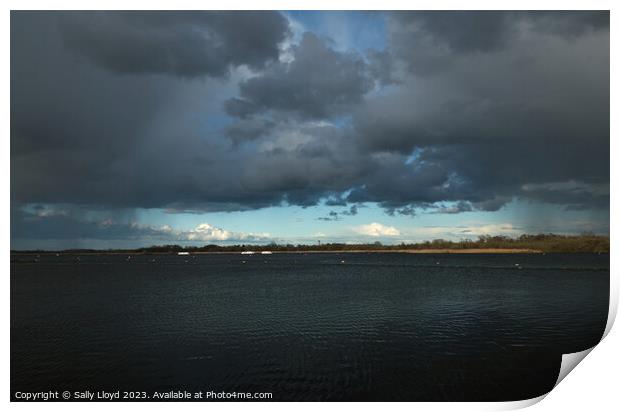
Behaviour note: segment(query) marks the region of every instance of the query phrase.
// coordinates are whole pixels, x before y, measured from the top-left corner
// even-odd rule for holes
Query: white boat
[[[242,251],[241,254],[244,255],[250,255],[256,253],[253,251]]]
[[[178,255],[181,256],[189,255],[191,253],[187,252],[178,252]]]
[[[270,251],[262,251],[261,254],[264,255],[270,255],[273,253]]]

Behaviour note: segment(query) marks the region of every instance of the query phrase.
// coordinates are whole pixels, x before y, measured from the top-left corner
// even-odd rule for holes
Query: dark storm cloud
[[[307,118],[321,118],[330,117],[360,102],[373,85],[372,81],[367,72],[366,63],[358,54],[335,51],[322,39],[311,33],[307,32],[293,51],[294,60],[290,62],[280,62],[272,65],[264,72],[241,83],[239,87],[241,98],[226,101],[226,107],[229,114],[243,117],[254,112],[262,112],[271,110],[288,112]]]
[[[510,196],[491,196],[487,199],[481,201],[477,201],[472,203],[475,209],[483,211],[494,212],[499,210],[505,205],[513,199],[513,197],[509,195]]]
[[[400,25],[418,31],[421,35],[425,35],[455,51],[466,52],[495,50],[503,46],[511,35],[514,28],[513,21],[508,13],[504,12],[490,11],[471,12],[467,11],[429,11],[427,12],[398,12],[391,15]]]
[[[368,69],[371,76],[381,85],[399,84],[399,81],[394,74],[394,61],[388,52],[384,51],[371,50],[367,51]]]
[[[458,166],[453,164],[447,159],[441,159],[441,155],[432,149],[431,153],[421,152],[417,161],[408,163],[405,156],[398,154],[386,154],[379,156],[373,156],[369,166],[372,171],[360,181],[364,183],[352,189],[346,198],[348,202],[360,203],[367,202],[377,202],[390,215],[416,216],[416,210],[425,210],[431,208],[437,211],[442,209],[433,205],[444,201],[455,202],[463,201],[462,205],[467,204],[473,204],[472,209],[486,210],[487,202],[492,199],[495,208],[496,192],[506,189],[500,186],[481,187],[472,179],[459,175],[456,171],[465,175]],[[459,209],[443,209],[443,212],[455,211],[468,211],[463,207]],[[494,210],[497,210],[511,199],[502,197],[502,203]]]
[[[354,205],[375,201],[389,213],[413,216],[418,212],[456,213],[470,210],[497,211],[513,199],[530,199],[578,209],[608,207],[609,161],[609,13],[416,14],[398,13],[388,18],[389,38],[385,50],[361,54],[340,51],[314,34],[306,33],[288,56],[278,56],[278,45],[287,33],[287,24],[278,13],[13,13],[11,17],[11,200],[13,204],[66,203],[99,208],[164,208],[175,211],[217,211],[248,210],[283,204],[351,207],[338,215],[354,215]],[[234,72],[239,64],[252,67],[251,74]],[[228,74],[229,84],[211,77]]]
[[[11,238],[30,239],[105,239],[109,240],[118,239],[141,239],[145,237],[162,240],[168,240],[172,237],[163,231],[150,227],[127,223],[113,222],[109,220],[97,221],[82,220],[67,214],[35,214],[16,209],[11,211]]]
[[[441,200],[447,196],[442,186],[449,180],[449,171],[440,164],[426,164],[406,165],[400,156],[391,156],[387,158],[374,159],[374,172],[365,179],[363,185],[352,190],[347,199],[352,202],[379,202],[384,204],[386,208],[390,208],[394,205],[406,204],[415,201],[421,201],[432,202]]]
[[[11,167],[12,201],[18,203],[71,203],[101,207],[172,207],[180,209],[223,210],[246,210],[280,203],[284,193],[275,189],[258,192],[244,189],[235,166],[244,163],[251,153],[237,152],[221,142],[222,136],[204,132],[197,126],[192,107],[217,96],[211,91],[223,87],[209,81],[191,82],[171,76],[126,76],[95,68],[88,61],[76,60],[59,31],[57,14],[29,13],[12,13],[11,41]],[[213,105],[220,107],[221,100]]]
[[[239,142],[249,140],[254,140],[262,136],[274,128],[275,124],[272,120],[257,118],[253,118],[249,119],[242,119],[234,123],[226,128],[226,135],[236,142]]]
[[[423,12],[398,12],[390,14],[391,21],[390,30],[391,52],[396,59],[401,59],[411,71],[420,74],[431,75],[435,72],[453,64],[455,57],[462,55],[501,52],[511,48],[515,41],[526,32],[534,33],[538,35],[552,34],[570,37],[574,37],[593,31],[609,29],[609,11],[553,11],[525,12],[503,11],[425,11]]]
[[[258,106],[250,101],[238,98],[231,98],[224,103],[224,108],[227,114],[234,117],[238,117],[244,119],[252,115],[258,111]]]
[[[422,12],[393,12],[391,16],[401,27],[396,30],[416,30],[433,39],[437,46],[446,45],[451,51],[467,53],[495,51],[506,47],[518,35],[518,31],[523,28],[544,33],[553,33],[565,35],[580,35],[587,31],[609,28],[609,11],[547,11],[525,12],[503,11],[426,11]]]
[[[521,187],[522,195],[535,200],[539,200],[550,203],[554,203],[566,205],[569,210],[579,210],[593,208],[608,208],[610,200],[608,183],[587,183],[572,181],[565,181],[563,182],[554,182],[535,184],[526,184]]]
[[[352,183],[371,171],[374,166],[365,163],[356,150],[351,150],[350,145],[352,136],[335,126],[326,124],[312,124],[296,125],[281,124],[272,130],[270,134],[254,142],[252,147],[244,147],[251,152],[242,162],[237,162],[239,182],[245,191],[265,194],[269,192],[286,203],[307,207],[315,205],[324,197],[346,191]]]
[[[424,161],[441,163],[446,168],[455,172],[455,178],[451,188],[461,193],[451,200],[469,200],[476,210],[496,211],[515,197],[563,205],[570,205],[574,208],[596,208],[609,206],[609,193],[599,188],[608,183],[609,173],[608,146],[599,147],[588,139],[582,142],[534,142],[530,141],[458,145],[452,145],[423,152],[420,158]],[[569,186],[571,181],[579,181],[574,190]]]
[[[540,32],[559,34],[567,36],[576,36],[584,34],[585,32],[604,29],[609,29],[610,23],[610,12],[604,10],[600,11],[594,10],[585,10],[583,11],[546,11],[523,13],[524,19],[529,19],[536,30]],[[519,13],[512,12],[516,19],[519,19]]]
[[[515,197],[589,208],[608,203],[608,195],[585,191],[577,195],[540,186],[538,190],[523,191],[523,185],[536,183],[578,181],[588,184],[602,184],[609,180],[609,49],[608,12],[585,13],[422,12],[418,13],[395,13],[390,19],[391,46],[388,50],[393,67],[402,67],[404,71],[393,70],[401,80],[394,92],[372,97],[356,110],[353,119],[360,147],[370,153],[384,152],[408,155],[419,149],[420,154],[408,167],[395,164],[391,179],[376,175],[361,189],[356,189],[351,195],[354,201],[383,200],[389,212],[410,204],[445,200],[470,202],[476,210],[496,211]]]
[[[278,44],[284,40],[288,30],[287,20],[277,12],[214,12],[192,11],[172,12],[160,11],[116,12],[58,12],[59,27],[65,44],[72,50],[104,68],[118,73],[137,74],[166,74],[186,77],[226,75],[231,66],[246,65],[253,68],[262,68],[267,61],[277,59],[279,53]]]

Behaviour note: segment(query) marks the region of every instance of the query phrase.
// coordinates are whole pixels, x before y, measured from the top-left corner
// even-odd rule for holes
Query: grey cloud
[[[336,221],[341,220],[338,213],[334,211],[330,211],[327,217],[321,217],[317,218],[318,220],[327,221]]]
[[[29,213],[15,208],[11,213],[11,237],[19,239],[102,239],[106,240],[123,239],[139,239],[148,238],[152,240],[170,240],[169,234],[156,228],[128,223],[116,222],[106,219],[97,221],[89,220],[84,220],[69,214],[58,214],[40,215]]]
[[[319,217],[318,220],[329,221],[337,221],[341,220],[341,216],[354,216],[358,214],[358,206],[356,205],[351,205],[348,210],[345,210],[341,212],[331,211],[329,212],[328,216],[324,217]]]
[[[582,11],[537,11],[526,12],[522,14],[525,19],[530,19],[530,24],[532,24],[536,30],[545,33],[549,33],[566,36],[578,36],[590,31],[603,30],[608,30],[610,26],[610,12],[607,10],[584,10]],[[521,13],[514,12],[512,13],[521,15]]]
[[[560,190],[551,190],[547,184],[551,182],[565,182],[575,179],[586,179],[589,184],[598,185],[607,183],[609,173],[608,148],[598,148],[589,141],[559,144],[552,142],[521,142],[517,141],[498,144],[478,144],[447,146],[423,153],[421,157],[424,161],[438,162],[459,174],[459,186],[467,192],[469,196],[463,196],[460,200],[469,200],[476,209],[488,211],[495,211],[514,198],[529,199],[550,203],[579,205],[584,208],[600,207],[609,204],[609,195],[603,192]],[[527,184],[532,185],[530,190],[522,189]]]
[[[340,194],[327,194],[326,196],[325,205],[328,206],[345,206],[347,205],[347,201],[345,197]]]
[[[226,75],[230,67],[244,65],[254,68],[262,68],[267,61],[277,59],[279,54],[278,44],[284,40],[288,33],[287,20],[277,12],[248,12],[180,11],[176,12],[156,11],[107,11],[103,12],[57,12],[60,32],[67,47],[101,67],[117,73],[136,74],[165,74],[186,77]]]
[[[403,81],[390,93],[370,97],[354,112],[353,123],[360,148],[370,153],[387,152],[405,157],[417,152],[418,156],[410,166],[396,165],[391,172],[392,179],[375,175],[352,193],[352,201],[376,201],[383,199],[389,210],[419,202],[469,201],[476,210],[496,211],[515,197],[555,203],[569,202],[574,207],[597,207],[608,202],[608,196],[589,193],[571,194],[549,190],[521,191],[523,184],[583,180],[593,183],[607,182],[609,173],[609,36],[606,13],[514,13],[496,15],[499,27],[480,30],[485,35],[495,30],[510,31],[521,23],[519,35],[501,37],[499,43],[487,44],[468,33],[481,16],[432,14],[432,18],[397,13],[391,21],[390,53],[402,62],[411,63],[408,53],[416,51],[416,59],[426,60],[425,51],[415,47],[420,28],[406,26],[401,20],[425,19],[441,38],[428,43],[429,51],[441,54],[447,65],[429,74],[416,71],[404,76]],[[443,27],[451,18],[463,23],[449,29]],[[457,31],[465,31],[462,43],[456,43]],[[436,42],[449,42],[455,38],[451,47],[443,47]],[[409,45],[407,50],[400,50],[399,41]],[[485,20],[494,14],[483,14]]]
[[[280,204],[284,193],[277,191],[253,192],[244,189],[234,168],[252,154],[234,150],[218,135],[205,131],[197,115],[203,116],[206,96],[216,99],[213,105],[219,110],[222,98],[216,98],[227,86],[211,80],[190,81],[168,76],[119,76],[107,71],[95,69],[90,63],[76,60],[68,53],[57,30],[55,14],[35,13],[12,14],[11,37],[11,201],[15,203],[72,203],[94,207],[124,208],[129,207],[174,207],[182,209],[223,210],[243,210]]]
[[[266,133],[273,129],[276,123],[271,120],[259,118],[252,118],[250,119],[242,119],[228,126],[225,131],[227,136],[237,143],[249,140],[255,140]]]
[[[511,196],[497,196],[491,197],[482,201],[472,202],[474,209],[478,210],[494,212],[499,210],[514,198]]]
[[[450,188],[445,186],[450,178],[449,170],[439,163],[427,163],[405,164],[405,156],[392,155],[372,158],[373,173],[364,178],[364,184],[353,189],[347,198],[348,202],[378,202],[387,209],[395,209],[413,202],[434,202],[452,198],[455,187]]]
[[[452,204],[446,205],[444,201],[431,201],[421,202],[417,201],[407,205],[403,202],[384,202],[384,206],[387,214],[393,216],[397,215],[416,216],[421,212],[431,214],[456,214],[473,211],[496,211],[500,209],[512,199],[505,197],[496,197],[482,201],[456,201]],[[457,198],[468,197],[472,197],[472,194],[465,191],[453,197]],[[448,197],[446,196],[438,196],[441,197]]]
[[[354,216],[358,214],[358,206],[356,205],[351,205],[349,209],[342,212],[341,213],[341,214],[349,216]]]
[[[498,45],[474,46],[475,36],[449,47],[437,46],[448,64],[430,75],[408,70],[409,56],[401,47],[408,38],[411,46],[417,33],[391,17],[389,21],[391,36],[386,49],[374,57],[336,51],[318,37],[308,33],[293,51],[296,60],[289,63],[274,60],[278,56],[259,47],[264,58],[227,56],[220,67],[201,66],[179,54],[174,57],[184,64],[163,65],[146,57],[138,59],[145,64],[131,69],[109,66],[107,52],[98,57],[79,58],[74,47],[67,48],[67,40],[84,27],[58,29],[58,13],[11,13],[11,204],[68,203],[94,208],[160,208],[188,212],[248,210],[283,204],[351,207],[339,215],[353,214],[355,205],[376,201],[389,213],[407,215],[440,207],[447,201],[470,206],[475,210],[495,211],[514,198],[559,204],[581,209],[609,207],[609,193],[562,186],[563,182],[578,182],[586,188],[609,184],[609,33],[604,23],[586,23],[550,13],[539,18],[549,30],[542,31],[543,24],[527,18],[535,26],[501,40]],[[203,17],[152,15],[142,22],[140,15],[91,14],[84,12],[69,17],[85,16],[83,22],[103,16],[81,42],[92,42],[102,30],[113,39],[101,39],[105,49],[114,38],[113,27],[165,37],[170,41],[208,20]],[[241,82],[238,94],[233,73],[228,83],[208,78],[240,63],[256,66],[253,77]],[[225,38],[232,54],[251,46],[230,46],[243,41],[209,20],[209,28]],[[372,93],[373,77],[390,86]],[[128,73],[172,74],[164,76],[119,76]],[[257,15],[251,27],[260,27],[264,14]],[[203,67],[207,78],[190,78]],[[140,39],[129,38],[127,46],[135,47]],[[383,66],[371,61],[392,58]],[[221,128],[205,127],[211,120]],[[20,233],[31,227],[15,226]],[[425,49],[415,59],[424,59]],[[259,69],[270,58],[275,61]]]
[[[413,217],[417,215],[416,207],[411,205],[407,205],[400,207],[395,207],[393,202],[382,202],[381,204],[384,209],[386,214],[390,216],[400,215]]]
[[[526,184],[521,187],[522,192],[520,196],[536,200],[563,205],[570,210],[580,210],[592,208],[608,208],[610,200],[609,183],[588,183],[571,180],[562,182],[550,182],[538,184]]]
[[[436,42],[435,47],[447,46],[452,50],[456,50],[466,52],[494,50],[503,46],[514,29],[510,13],[498,11],[425,11],[423,12],[398,12],[391,15],[404,29],[414,30],[421,36],[428,36],[430,41]]]
[[[453,206],[442,206],[438,207],[430,213],[439,214],[456,214],[464,212],[468,212],[473,210],[471,203],[463,201],[459,201]]]
[[[258,76],[247,79],[239,85],[241,98],[232,99],[224,103],[229,114],[243,117],[255,112],[263,112],[272,110],[288,112],[306,118],[322,118],[331,117],[355,104],[359,103],[372,86],[372,80],[368,75],[366,65],[361,57],[353,53],[338,52],[330,48],[326,42],[308,31],[303,37],[299,45],[294,48],[294,60],[290,62],[281,62],[273,64],[264,72]]]
[[[392,56],[396,59],[404,62],[409,70],[416,73],[430,75],[451,65],[456,57],[460,55],[500,52],[511,47],[527,31],[537,34],[550,34],[567,37],[576,37],[585,33],[600,30],[609,30],[609,11],[422,11],[418,12],[398,12],[390,14],[391,19],[390,34]]]
[[[258,106],[248,100],[236,98],[231,98],[224,103],[224,109],[229,116],[238,117],[244,119],[252,115],[258,111]]]
[[[395,73],[395,65],[394,60],[387,51],[379,51],[372,49],[367,51],[368,70],[372,78],[373,78],[381,85],[386,85],[399,84],[400,82]]]
[[[68,241],[74,241],[73,245],[69,244],[65,247],[76,247],[80,242],[91,240],[116,241],[135,241],[139,244],[150,243],[198,242],[219,243],[232,243],[239,242],[248,243],[269,241],[271,237],[267,234],[259,234],[239,232],[233,232],[205,223],[200,224],[189,230],[180,230],[167,226],[154,226],[144,225],[129,221],[117,220],[110,218],[89,219],[71,212],[65,213],[32,213],[26,210],[15,208],[11,210],[11,236],[18,244],[28,239],[45,240]]]

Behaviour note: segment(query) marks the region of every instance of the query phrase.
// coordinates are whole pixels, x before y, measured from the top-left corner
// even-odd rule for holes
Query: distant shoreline
[[[541,250],[529,249],[511,248],[507,249],[497,248],[473,248],[471,249],[431,249],[409,250],[405,250],[399,251],[405,253],[414,253],[425,254],[429,253],[458,254],[519,254],[534,254],[545,253]]]
[[[511,249],[491,248],[486,249],[482,248],[462,249],[428,249],[389,249],[345,250],[317,250],[295,251],[273,251],[272,254],[277,254],[292,253],[297,254],[314,253],[312,254],[321,253],[399,253],[422,254],[482,254],[486,253],[493,254],[504,253],[508,254],[521,253],[543,253],[541,250],[509,248]],[[190,254],[239,254],[242,252],[195,252]],[[259,255],[262,254],[258,251],[254,253]]]
[[[49,254],[82,255],[144,255],[211,254],[237,254],[252,252],[258,254],[262,252],[273,253],[293,253],[297,254],[312,253],[400,253],[423,254],[531,254],[554,253],[588,253],[609,254],[610,248],[609,237],[591,234],[573,235],[539,234],[524,234],[515,239],[504,236],[480,236],[477,240],[465,239],[458,242],[440,239],[415,243],[406,243],[386,245],[379,242],[369,243],[328,243],[308,244],[243,244],[225,245],[207,244],[199,246],[181,246],[177,244],[157,245],[131,249],[110,248],[106,249],[71,248],[63,250],[11,250],[11,255]]]
[[[350,253],[396,253],[419,254],[539,254],[547,252],[534,249],[510,248],[472,248],[470,249],[392,249],[344,250],[315,250],[293,251],[272,251],[272,254],[314,254],[323,253],[327,254]],[[127,251],[122,252],[118,251],[109,252],[103,251],[89,251],[81,252],[75,251],[65,252],[61,251],[57,252],[49,251],[36,252],[28,251],[23,252],[17,251],[11,251],[11,255],[96,255],[177,255],[177,252],[147,252],[141,251],[137,252]],[[197,251],[188,253],[191,255],[241,255],[241,251]],[[255,255],[266,256],[259,251],[254,251],[254,253],[243,256],[250,256]]]

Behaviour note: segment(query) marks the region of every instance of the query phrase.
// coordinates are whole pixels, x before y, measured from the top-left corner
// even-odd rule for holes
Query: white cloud
[[[354,228],[354,231],[360,234],[367,236],[371,236],[375,237],[382,236],[399,236],[401,232],[394,227],[390,226],[386,226],[379,223],[374,222],[372,223],[358,226]]]
[[[260,234],[240,232],[233,232],[216,227],[208,223],[202,223],[192,230],[181,232],[179,234],[179,240],[198,241],[261,241],[268,240],[271,236],[267,233],[260,233]]]

